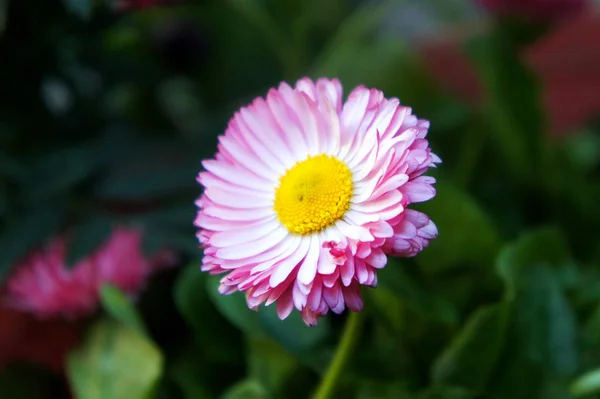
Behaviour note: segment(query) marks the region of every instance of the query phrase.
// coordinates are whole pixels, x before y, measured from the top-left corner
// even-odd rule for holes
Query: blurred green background
[[[347,315],[330,315],[313,328],[305,327],[297,313],[280,322],[272,307],[249,311],[241,294],[223,297],[215,291],[219,280],[199,272],[201,253],[194,234],[195,200],[202,190],[195,180],[202,161],[216,153],[216,140],[235,111],[283,80],[291,83],[302,77],[339,77],[347,93],[358,84],[374,87],[410,106],[418,117],[432,121],[428,137],[433,151],[445,161],[433,174],[438,180],[436,198],[420,207],[438,225],[440,236],[415,259],[392,259],[380,273],[378,289],[363,288],[366,318],[359,341],[336,389],[335,397],[365,399],[453,399],[482,398],[531,399],[594,398],[600,390],[600,47],[600,17],[590,2],[580,12],[561,18],[495,12],[469,0],[161,0],[113,1],[105,0],[0,0],[0,277],[6,282],[17,260],[66,227],[78,232],[71,256],[86,256],[108,237],[107,224],[143,227],[146,252],[168,245],[182,256],[178,266],[153,277],[135,303],[113,287],[102,288],[101,312],[82,320],[43,320],[8,309],[0,309],[0,398],[309,398],[315,390],[336,349]],[[541,11],[553,2],[533,1]]]

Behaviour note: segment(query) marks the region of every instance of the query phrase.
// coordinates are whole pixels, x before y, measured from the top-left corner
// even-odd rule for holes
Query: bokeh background
[[[247,309],[242,294],[222,297],[215,291],[219,280],[199,272],[201,255],[193,224],[201,160],[215,155],[216,141],[235,110],[284,80],[291,83],[302,77],[339,77],[347,92],[359,83],[380,89],[431,121],[430,144],[444,162],[433,174],[438,180],[436,198],[420,207],[438,225],[440,236],[417,258],[391,260],[380,274],[378,289],[364,289],[366,318],[359,341],[335,391],[335,397],[365,399],[403,398],[412,399],[537,399],[596,398],[600,387],[600,15],[595,2],[574,0],[85,0],[0,0],[0,296],[0,398],[309,398],[315,390],[337,347],[347,314],[327,316],[314,328],[305,327],[297,313],[281,323],[270,306],[257,313]],[[142,237],[137,252],[149,257],[167,249],[169,266],[152,271],[131,291],[116,279],[93,278],[72,286],[63,282],[98,251],[117,227],[136,229]],[[51,286],[54,294],[40,303],[56,305],[57,314],[44,314],[35,306],[16,308],[8,298],[12,280],[29,257],[63,234],[69,237],[62,272],[43,273],[45,258],[41,255],[35,282],[24,287],[24,298],[37,298]],[[84,291],[90,310],[83,315],[65,315],[62,306],[79,306]],[[120,259],[115,274],[132,267],[133,261]]]

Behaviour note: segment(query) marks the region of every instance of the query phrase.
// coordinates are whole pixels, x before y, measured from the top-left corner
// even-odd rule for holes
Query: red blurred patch
[[[554,28],[551,32],[523,52],[523,59],[542,80],[545,110],[549,117],[551,134],[563,134],[582,127],[600,115],[600,48],[600,16],[596,14],[586,14],[565,21]],[[475,106],[479,104],[480,99],[484,97],[479,78],[471,63],[462,51],[460,42],[456,40],[432,43],[423,47],[421,51],[427,66],[434,78],[450,92],[456,94]]]
[[[0,308],[0,370],[13,361],[25,362],[40,365],[62,374],[65,366],[65,355],[78,344],[86,325],[86,321],[68,321],[60,319],[46,320],[39,320],[26,313]]]
[[[568,16],[576,14],[586,9],[588,5],[588,0],[476,0],[476,2],[493,14],[500,16],[507,16],[539,21],[554,21],[563,19]]]

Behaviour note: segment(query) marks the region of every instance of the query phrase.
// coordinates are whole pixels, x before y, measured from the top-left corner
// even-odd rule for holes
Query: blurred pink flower
[[[163,251],[151,258],[147,257],[142,253],[141,244],[142,235],[138,230],[123,228],[115,228],[108,240],[93,253],[78,262],[70,269],[65,264],[68,246],[68,239],[61,237],[55,239],[46,246],[33,252],[16,265],[14,273],[9,279],[5,290],[4,303],[11,308],[31,312],[43,318],[62,315],[70,318],[74,318],[90,314],[97,308],[99,300],[99,290],[103,284],[108,283],[115,285],[128,294],[134,295],[139,291],[148,276],[156,270],[174,264],[174,255],[169,251]]]
[[[218,290],[223,294],[244,290],[249,308],[275,303],[279,317],[284,320],[296,306],[307,325],[316,325],[318,317],[326,315],[329,310],[339,314],[347,307],[354,312],[363,308],[359,285],[377,286],[377,270],[387,265],[387,255],[408,257],[416,255],[437,235],[437,229],[425,214],[406,208],[409,204],[428,200],[435,196],[434,178],[422,175],[441,160],[431,152],[426,139],[429,123],[412,115],[410,108],[401,105],[398,99],[386,99],[381,91],[358,86],[343,104],[342,87],[338,80],[319,79],[316,83],[304,77],[294,88],[285,83],[236,113],[220,141],[215,159],[202,162],[206,171],[199,174],[198,180],[206,189],[197,202],[199,210],[195,224],[199,227],[198,238],[204,247],[203,270],[213,274],[226,273]]]
[[[588,3],[588,0],[478,0],[476,1],[490,12],[497,15],[504,16],[509,16],[541,21],[562,19],[567,16],[576,14],[585,9]]]
[[[552,27],[541,39],[523,49],[521,57],[539,78],[542,85],[544,110],[549,119],[549,128],[548,133],[556,137],[574,133],[595,120],[600,113],[600,66],[600,52],[592,51],[600,34],[600,14],[586,12]],[[455,94],[468,101],[471,106],[478,107],[485,103],[487,93],[482,86],[478,72],[464,51],[464,43],[476,34],[474,33],[466,38],[460,37],[450,37],[438,38],[421,46],[419,50],[428,71],[440,86],[449,92]]]

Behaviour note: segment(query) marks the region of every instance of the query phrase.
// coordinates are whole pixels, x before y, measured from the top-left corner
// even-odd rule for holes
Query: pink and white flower
[[[409,204],[428,200],[435,196],[434,179],[423,174],[441,160],[430,149],[426,136],[430,122],[418,118],[396,98],[386,99],[381,91],[360,86],[351,92],[345,103],[342,98],[342,86],[338,80],[320,79],[316,83],[304,77],[293,88],[285,83],[237,112],[231,120],[225,134],[219,137],[218,151],[214,159],[203,161],[204,170],[197,178],[205,191],[197,201],[199,209],[195,223],[199,230],[197,236],[204,249],[202,270],[213,274],[224,273],[219,290],[223,294],[244,291],[249,308],[276,303],[277,313],[282,320],[295,308],[300,311],[306,324],[313,325],[330,310],[339,314],[347,307],[354,312],[363,308],[360,285],[377,286],[377,271],[386,265],[388,256],[411,257],[423,250],[438,233],[436,227],[425,214],[406,208]]]
[[[148,276],[158,269],[172,265],[175,259],[174,254],[169,251],[162,251],[152,258],[145,256],[142,251],[142,234],[138,230],[120,227],[114,229],[109,239],[94,252],[75,264],[71,269],[66,266],[66,259],[69,241],[65,236],[55,238],[46,246],[32,252],[15,266],[15,271],[9,279],[5,291],[3,301],[8,307],[33,313],[42,318],[61,316],[73,318],[89,315],[97,309],[99,302],[99,289],[105,284],[115,285],[128,294],[134,295],[141,289]]]

